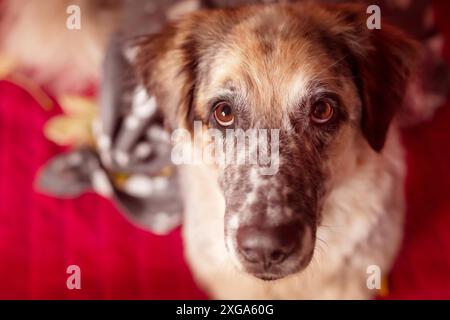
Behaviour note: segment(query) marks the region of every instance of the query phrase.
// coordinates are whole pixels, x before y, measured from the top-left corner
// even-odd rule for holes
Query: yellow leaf
[[[69,115],[79,116],[91,120],[97,115],[97,105],[95,100],[80,96],[75,96],[67,95],[65,96],[61,96],[58,100],[59,103],[64,112]]]
[[[12,58],[7,56],[1,55],[0,56],[0,79],[2,79],[8,76],[15,68],[17,64],[15,60]]]
[[[44,127],[44,135],[50,140],[59,145],[78,145],[93,145],[93,137],[90,128],[92,123],[88,120],[80,117],[70,117],[61,115],[63,116],[57,116],[49,120]]]

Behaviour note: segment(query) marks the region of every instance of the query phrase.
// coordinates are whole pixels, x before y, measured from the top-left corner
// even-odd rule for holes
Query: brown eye
[[[231,107],[228,103],[224,102],[221,102],[216,105],[214,112],[214,116],[216,120],[221,126],[226,127],[231,126],[234,122],[234,115]]]
[[[319,124],[323,124],[327,122],[332,118],[334,113],[334,109],[332,105],[328,102],[324,101],[317,101],[312,107],[311,117],[314,122]]]

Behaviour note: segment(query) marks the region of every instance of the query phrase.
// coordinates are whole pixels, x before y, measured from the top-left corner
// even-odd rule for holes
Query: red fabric
[[[403,140],[407,150],[407,159],[408,171],[406,187],[407,206],[406,225],[404,244],[390,277],[390,298],[397,299],[450,299],[450,152],[450,98],[447,104],[440,109],[431,121],[404,131]],[[450,10],[450,1],[434,1],[435,11],[439,29],[445,34],[444,56],[450,62],[450,22],[447,17]]]
[[[45,139],[41,131],[44,122],[59,111],[46,112],[22,89],[4,81],[0,85],[0,299],[73,299],[194,299],[207,297],[196,286],[183,258],[182,244],[179,229],[166,237],[155,236],[130,225],[110,202],[94,194],[87,194],[75,200],[61,200],[36,193],[33,188],[33,179],[39,167],[61,150]],[[450,298],[450,152],[450,130],[450,102],[437,113],[433,121],[404,131],[404,141],[407,148],[408,170],[406,193],[408,202],[406,232],[404,245],[390,277],[390,298],[402,299],[415,298]],[[80,266],[82,274],[82,290],[67,290],[66,285],[66,267],[72,264]],[[448,1],[437,2],[441,26],[450,36],[450,24],[445,16],[450,10]],[[450,47],[447,42],[446,54],[450,62]]]
[[[0,299],[18,298],[23,299],[65,299],[69,298],[90,299],[182,299],[206,297],[196,287],[183,258],[181,237],[179,230],[165,237],[156,236],[134,227],[124,219],[111,202],[94,194],[87,194],[75,200],[60,200],[34,192],[33,179],[38,169],[49,159],[61,150],[43,137],[42,128],[45,121],[59,111],[46,112],[23,90],[5,81],[0,81],[0,273]],[[81,268],[81,290],[68,290],[66,286],[66,268],[73,263]]]

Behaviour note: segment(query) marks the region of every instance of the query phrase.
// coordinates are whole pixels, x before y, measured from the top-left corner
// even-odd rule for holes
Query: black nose
[[[298,246],[300,234],[300,227],[296,224],[288,224],[290,225],[266,228],[255,226],[244,226],[239,228],[237,232],[237,245],[239,253],[248,263],[255,264],[262,266],[266,269],[273,265],[282,263],[289,255],[293,253]]]

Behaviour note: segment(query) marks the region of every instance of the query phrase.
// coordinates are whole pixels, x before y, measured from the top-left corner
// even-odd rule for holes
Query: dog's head
[[[274,129],[280,131],[267,139],[270,150],[277,146],[277,171],[271,175],[261,175],[259,163],[224,164],[218,167],[226,207],[225,218],[225,244],[240,268],[261,279],[276,279],[300,271],[308,265],[314,252],[316,228],[320,222],[323,202],[330,189],[354,171],[368,153],[376,153],[382,150],[390,123],[401,101],[416,49],[415,43],[390,26],[383,24],[381,30],[369,30],[366,25],[367,15],[364,8],[352,6],[272,5],[197,12],[168,27],[160,34],[148,38],[141,46],[136,59],[137,70],[148,89],[156,98],[170,125],[191,128],[194,120],[202,121],[203,126],[220,130],[225,134],[227,129]]]

